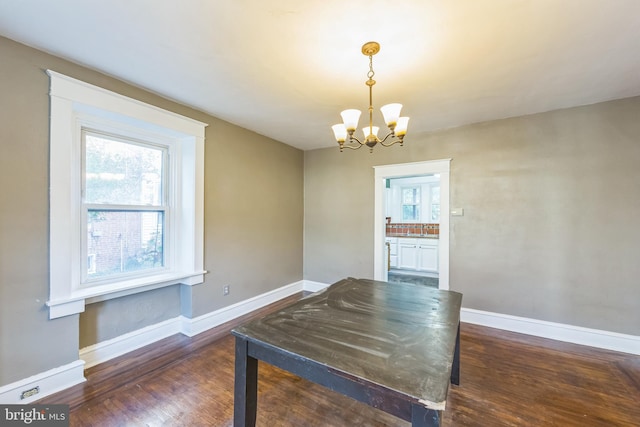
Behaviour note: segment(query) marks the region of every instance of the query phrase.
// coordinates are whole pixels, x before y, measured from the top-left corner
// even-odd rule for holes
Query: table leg
[[[453,362],[451,376],[451,383],[455,385],[460,385],[460,325],[459,323],[457,334]]]
[[[235,365],[234,409],[234,427],[254,427],[256,423],[257,395],[257,388],[258,360],[248,355],[248,341],[236,336]]]
[[[440,427],[440,411],[438,411],[426,408],[424,406],[417,404],[412,404],[412,412],[411,417],[412,427]]]

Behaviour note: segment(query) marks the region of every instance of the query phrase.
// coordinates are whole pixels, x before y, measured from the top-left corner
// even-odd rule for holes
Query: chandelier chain
[[[369,80],[372,80],[375,74],[374,70],[373,69],[373,64],[372,60],[373,56],[371,55],[369,55],[369,67],[370,69],[368,73],[367,74],[367,78],[368,76]]]

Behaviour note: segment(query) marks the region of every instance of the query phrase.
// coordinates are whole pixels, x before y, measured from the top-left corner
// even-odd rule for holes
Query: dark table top
[[[370,280],[346,278],[283,309],[234,329],[233,334],[252,342],[276,347],[293,356],[311,360],[347,374],[395,391],[418,401],[431,409],[443,410],[447,395],[459,322],[462,295],[456,292],[440,290],[421,285],[379,282]]]

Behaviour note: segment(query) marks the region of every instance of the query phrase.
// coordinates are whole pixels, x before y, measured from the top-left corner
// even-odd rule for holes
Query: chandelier
[[[403,139],[406,134],[408,125],[409,117],[400,117],[400,112],[403,104],[394,103],[385,105],[380,108],[386,124],[390,131],[382,140],[377,136],[379,127],[373,125],[373,112],[372,89],[376,82],[373,78],[375,74],[373,70],[372,60],[373,56],[379,52],[380,47],[379,43],[373,41],[365,43],[362,47],[362,53],[369,58],[369,71],[367,74],[368,79],[365,83],[369,88],[369,125],[362,129],[364,137],[362,141],[354,135],[362,111],[355,109],[348,109],[340,112],[343,122],[332,126],[333,132],[342,152],[344,148],[358,149],[365,145],[369,147],[371,153],[375,145],[379,143],[386,147],[399,143],[403,146]]]

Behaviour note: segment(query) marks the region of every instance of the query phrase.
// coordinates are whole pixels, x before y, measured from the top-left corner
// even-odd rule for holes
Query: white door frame
[[[375,174],[374,221],[374,280],[387,281],[387,267],[385,245],[386,226],[385,221],[385,179],[395,178],[433,174],[440,174],[440,199],[439,254],[439,288],[449,290],[449,228],[450,206],[449,202],[450,166],[451,159],[438,160],[390,165],[374,166]]]

